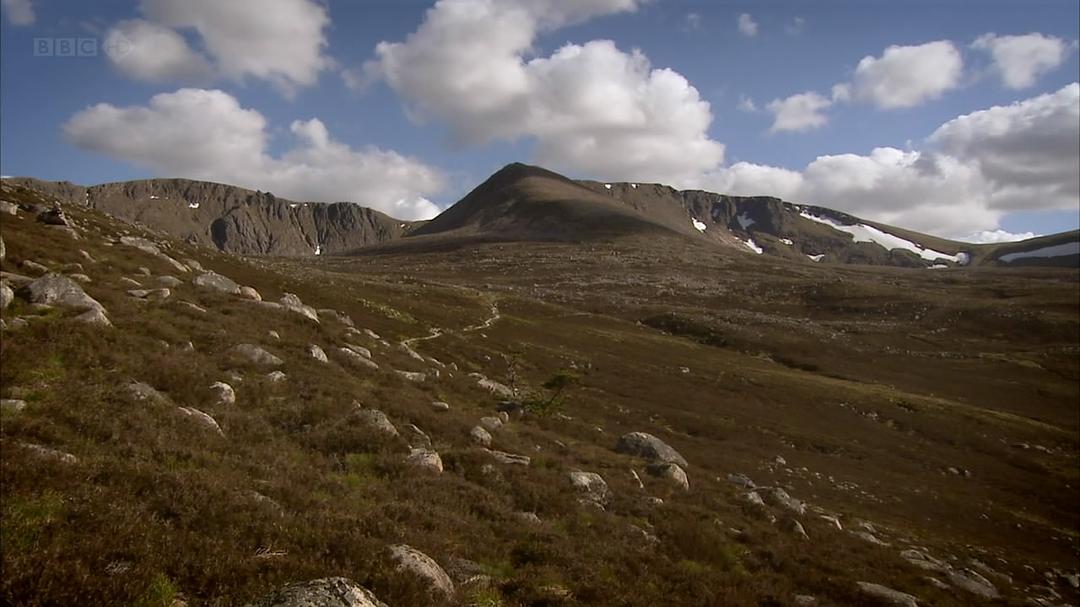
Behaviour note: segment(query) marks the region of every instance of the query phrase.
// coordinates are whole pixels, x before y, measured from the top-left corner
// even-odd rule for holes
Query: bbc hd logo
[[[128,39],[118,32],[113,32],[102,44],[97,37],[41,37],[33,39],[33,57],[98,57],[100,46],[109,57],[115,60],[120,58],[132,51],[133,45]]]

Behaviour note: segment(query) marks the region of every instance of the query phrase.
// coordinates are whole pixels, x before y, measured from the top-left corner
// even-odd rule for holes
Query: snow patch
[[[322,254],[322,249],[321,244],[317,244],[314,251],[314,254],[318,256]]]
[[[747,240],[743,243],[745,244],[752,250],[759,255],[763,254],[763,249],[756,244],[752,238]]]
[[[1074,255],[1080,254],[1080,241],[1074,241],[1072,242],[1049,246],[1033,250],[1002,255],[998,259],[1004,262],[1009,263],[1018,259],[1031,258],[1045,258]]]
[[[151,195],[150,194],[149,199],[154,200],[156,200],[160,198],[159,196],[155,195]]]
[[[784,244],[789,246],[793,246],[794,242],[790,239],[784,238],[780,238],[780,242]]]
[[[753,219],[748,216],[745,212],[738,214],[736,219],[742,229],[745,230],[756,223]]]
[[[824,256],[824,254],[810,255],[808,253],[807,257],[811,260],[815,262],[820,262]]]
[[[865,224],[844,225],[827,218],[815,216],[804,210],[799,215],[806,219],[827,225],[835,229],[852,235],[854,242],[872,242],[888,250],[901,249],[911,251],[924,260],[931,261],[942,259],[960,264],[961,254],[952,255],[924,247],[918,244]]]
[[[604,184],[604,187],[609,190],[613,187],[612,186],[611,184]]]
[[[928,270],[929,269],[933,270],[940,269],[946,269],[950,267],[946,264],[936,264],[929,266]]]
[[[707,227],[705,223],[699,221],[695,218],[691,218],[693,227],[700,232],[704,232]]]
[[[636,189],[638,188],[638,184],[634,183],[632,183],[630,184],[631,188]]]
[[[188,206],[191,209],[197,209],[201,206],[199,202],[192,202],[194,203],[189,203]]]
[[[294,209],[300,206],[298,203],[290,203],[289,206],[289,208]]]

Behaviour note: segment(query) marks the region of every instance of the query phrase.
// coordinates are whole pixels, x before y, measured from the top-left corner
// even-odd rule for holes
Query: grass
[[[910,543],[962,561],[975,556],[1015,578],[1000,604],[1017,606],[1046,570],[1074,566],[1077,545],[1075,497],[1077,434],[1076,273],[1058,270],[950,272],[746,266],[685,251],[643,251],[628,246],[569,259],[567,245],[497,245],[433,256],[400,254],[319,260],[241,259],[171,241],[169,255],[197,260],[274,300],[289,291],[318,308],[335,308],[391,344],[358,338],[383,368],[376,372],[348,367],[332,350],[345,341],[345,326],[326,317],[321,324],[196,288],[188,280],[161,304],[127,298],[119,279],[146,265],[155,276],[176,273],[167,263],[121,245],[106,246],[98,234],[116,237],[131,227],[73,208],[86,236],[77,242],[24,218],[2,218],[9,272],[24,258],[63,264],[82,260],[93,281],[85,289],[108,308],[113,330],[76,325],[66,314],[48,314],[0,340],[0,396],[27,399],[27,410],[3,417],[0,433],[2,601],[8,604],[167,605],[180,594],[192,605],[239,606],[289,582],[341,574],[372,589],[388,605],[785,605],[799,592],[832,604],[862,604],[853,582],[866,579],[911,592],[930,605],[966,605],[971,597],[936,590],[896,554]],[[529,415],[495,432],[494,448],[532,456],[530,467],[499,466],[471,444],[467,431],[499,400],[466,375],[473,371],[547,397],[560,386],[543,384],[567,371],[577,374],[550,416]],[[809,514],[801,520],[812,541],[800,541],[746,506],[725,476],[740,471],[839,515],[848,527],[856,519],[872,520],[893,548],[873,546]],[[464,583],[444,602],[394,567],[385,547],[410,543],[445,565],[467,558],[489,579]],[[684,493],[645,473],[643,462],[613,452],[617,437],[627,431],[648,431],[673,444],[689,461],[690,492]],[[405,463],[406,439],[384,437],[358,422],[355,403],[385,411],[400,431],[411,422],[429,434],[446,467],[442,475],[419,474]],[[566,478],[572,468],[599,472],[612,490],[606,513],[581,507]],[[286,382],[272,384],[263,369],[234,363],[224,353],[241,342],[259,344],[285,359]],[[414,360],[393,344],[433,328],[447,331],[414,347],[448,365],[422,384],[401,379],[391,369],[431,372],[435,365]],[[179,405],[199,408],[219,421],[226,438],[208,432],[175,410]],[[130,381],[144,381],[167,395],[171,403],[136,402],[125,391]],[[20,443],[35,443],[77,455],[77,465],[37,458]],[[217,405],[209,385],[219,379],[236,387],[236,405]],[[332,358],[326,365],[306,356],[307,344],[319,343]],[[503,318],[484,330],[463,331],[486,320],[496,300]],[[968,480],[941,472],[950,465],[973,471]],[[1045,446],[1049,452],[1011,448],[1017,442]],[[540,525],[522,522],[520,512],[536,512]],[[175,300],[195,302],[209,312],[190,311]],[[433,400],[450,402],[450,412],[433,411]],[[26,313],[16,302],[3,318]]]

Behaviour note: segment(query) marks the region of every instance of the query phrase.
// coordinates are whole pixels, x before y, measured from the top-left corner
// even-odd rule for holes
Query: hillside
[[[732,255],[728,248],[678,235],[645,248],[626,240],[485,242],[431,254],[392,248],[357,257],[244,258],[136,227],[82,204],[61,203],[62,213],[38,214],[56,200],[6,183],[0,189],[0,296],[0,489],[1,602],[16,605],[300,605],[318,591],[332,605],[443,606],[868,605],[1059,605],[1079,602],[1077,489],[1080,485],[1079,277],[1075,269],[990,267],[923,269],[798,263],[768,255]]]

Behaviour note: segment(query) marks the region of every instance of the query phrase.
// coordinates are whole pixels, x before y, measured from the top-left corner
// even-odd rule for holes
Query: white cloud
[[[101,103],[77,113],[62,126],[66,137],[81,149],[106,154],[167,175],[225,182],[255,189],[270,190],[283,197],[308,201],[356,201],[402,219],[430,218],[439,210],[424,197],[440,190],[445,182],[442,174],[417,160],[373,147],[357,150],[334,140],[320,120],[296,121],[290,126],[297,143],[278,157],[270,155],[266,120],[258,111],[243,108],[235,98],[221,90],[183,89],[154,96],[147,106],[118,107]]]
[[[695,12],[690,12],[685,15],[683,29],[687,31],[692,31],[700,29],[702,22],[702,18],[700,14]]]
[[[710,173],[706,183],[721,192],[749,195],[772,195],[798,202],[817,204],[871,219],[949,237],[969,238],[975,232],[997,230],[999,221],[1006,213],[1045,209],[1080,209],[1080,177],[1075,167],[1080,166],[1080,84],[1074,83],[1052,94],[1043,95],[1008,106],[992,108],[961,116],[942,125],[927,139],[928,149],[907,151],[886,147],[874,149],[869,155],[848,154],[820,156],[799,171],[742,162]]]
[[[204,57],[190,48],[183,36],[171,29],[143,20],[129,20],[120,22],[107,33],[104,46],[113,64],[125,74],[136,79],[154,82],[176,81],[185,82],[197,82],[209,79],[213,69]]]
[[[784,28],[785,32],[789,35],[799,35],[803,30],[805,26],[805,19],[801,17],[794,17],[791,22],[785,25]]]
[[[992,207],[1012,210],[1047,208],[1063,209],[1076,208],[1080,198],[1080,153],[1077,148],[1080,137],[1080,84],[1073,83],[1053,93],[1042,95],[1007,106],[998,106],[964,115],[945,123],[930,136],[929,141],[949,154],[968,159],[978,164],[982,172],[995,186],[990,203]]]
[[[774,114],[774,122],[770,129],[771,133],[787,131],[803,132],[819,128],[825,125],[829,119],[821,112],[832,106],[833,102],[826,98],[814,92],[805,92],[782,99],[776,99],[767,104],[767,109]]]
[[[109,37],[133,27],[132,23],[143,23],[135,33],[143,41],[164,41],[169,47],[162,50],[151,44],[135,45],[130,53],[109,53],[110,57],[122,71],[136,78],[154,81],[176,80],[177,71],[185,78],[191,69],[201,69],[208,60],[189,48],[178,34],[169,40],[165,31],[191,29],[197,33],[216,74],[221,77],[236,80],[251,77],[269,81],[287,95],[299,88],[315,84],[321,71],[333,67],[333,61],[323,53],[328,42],[323,31],[330,22],[325,6],[313,0],[187,0],[180,2],[169,0],[141,0],[140,9],[147,20],[138,22],[124,21],[110,31]],[[149,54],[149,58],[139,58],[140,54]]]
[[[11,24],[17,26],[25,26],[34,24],[36,17],[31,0],[3,0],[0,5]]]
[[[549,56],[531,58],[537,34],[596,16],[635,10],[638,0],[440,0],[427,14],[418,29],[401,42],[383,42],[376,46],[377,59],[365,65],[364,76],[385,80],[407,104],[410,117],[417,121],[434,119],[446,122],[461,141],[473,144],[526,137],[536,140],[536,160],[555,168],[603,179],[651,180],[682,184],[723,163],[724,147],[706,134],[712,119],[710,107],[683,76],[669,69],[654,69],[641,51],[624,52],[608,39],[564,46]]]
[[[736,108],[740,111],[748,113],[753,113],[758,111],[758,108],[753,98],[745,95],[740,95],[739,101],[737,103]]]
[[[972,44],[972,48],[989,52],[993,60],[994,69],[1001,78],[1005,86],[1012,89],[1022,89],[1032,86],[1038,77],[1062,64],[1070,48],[1069,44],[1061,38],[1036,33],[1014,36],[997,36],[991,32],[980,37]]]
[[[874,104],[878,107],[887,109],[911,107],[941,96],[945,92],[958,86],[963,72],[963,61],[960,53],[950,41],[943,40],[915,46],[888,46],[880,57],[866,56],[857,65],[850,91],[853,99]]]
[[[979,244],[988,244],[1019,241],[1037,237],[1039,235],[1032,232],[1013,233],[1000,229],[988,230],[973,233],[957,239],[961,241]]]
[[[737,23],[738,31],[745,36],[752,37],[758,33],[759,25],[749,13],[742,13],[737,18]]]

